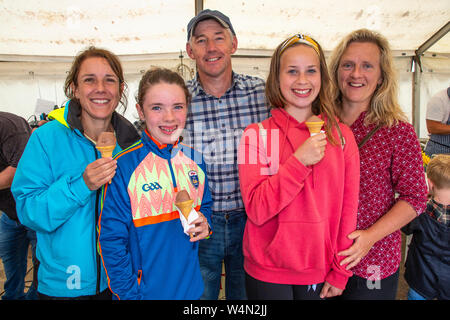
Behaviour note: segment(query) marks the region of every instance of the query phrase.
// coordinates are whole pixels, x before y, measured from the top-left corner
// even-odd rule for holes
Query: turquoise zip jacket
[[[87,165],[101,157],[94,144],[83,135],[83,129],[80,121],[81,107],[75,100],[69,100],[63,109],[59,109],[53,114],[54,120],[37,129],[31,136],[18,165],[11,189],[16,202],[18,217],[21,223],[37,232],[36,254],[40,264],[38,272],[38,292],[49,296],[62,297],[74,297],[98,294],[107,288],[106,276],[97,249],[97,234],[96,229],[100,208],[100,197],[101,189],[94,191],[89,190],[83,179],[83,173]],[[128,120],[114,112],[111,121],[117,137],[117,143],[113,155],[128,147],[140,139],[138,132]]]

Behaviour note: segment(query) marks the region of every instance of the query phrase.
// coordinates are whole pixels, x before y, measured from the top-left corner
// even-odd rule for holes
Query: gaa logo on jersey
[[[192,170],[188,172],[188,176],[189,176],[191,182],[196,189],[197,189],[199,185],[199,181],[197,172]]]

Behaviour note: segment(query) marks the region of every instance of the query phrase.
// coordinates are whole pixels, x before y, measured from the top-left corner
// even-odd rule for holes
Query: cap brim
[[[199,22],[209,19],[213,19],[217,21],[222,27],[226,28],[230,28],[230,27],[226,22],[219,18],[213,15],[207,14],[205,14],[197,19],[192,25],[192,26],[188,35],[188,40],[193,36],[195,29]]]

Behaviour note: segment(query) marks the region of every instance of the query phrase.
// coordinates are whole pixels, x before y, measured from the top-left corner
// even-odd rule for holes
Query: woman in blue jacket
[[[33,133],[20,160],[11,189],[16,201],[18,216],[21,223],[37,232],[37,257],[40,262],[38,273],[38,294],[41,299],[75,298],[80,299],[111,299],[111,294],[108,289],[105,275],[96,246],[98,236],[96,229],[99,214],[101,186],[111,180],[115,175],[116,161],[111,158],[102,158],[95,146],[97,139],[101,132],[108,131],[115,133],[117,140],[114,154],[130,146],[140,138],[132,124],[115,111],[119,103],[126,107],[125,83],[121,63],[114,54],[106,50],[90,47],[75,58],[65,83],[65,92],[69,100],[63,109],[59,109],[52,115],[55,120],[44,125]]]
[[[124,300],[135,299],[199,299],[203,291],[203,281],[200,271],[198,255],[198,241],[208,236],[212,202],[207,180],[205,164],[201,155],[189,147],[180,143],[180,134],[185,124],[190,95],[181,77],[176,73],[166,69],[155,69],[147,72],[140,81],[136,107],[141,120],[145,120],[146,128],[142,135],[142,140],[115,156],[118,165],[116,174],[111,184],[104,187],[104,202],[99,223],[100,250],[113,298]],[[187,224],[175,205],[177,193],[182,190],[186,190],[193,203],[189,205],[190,215]]]

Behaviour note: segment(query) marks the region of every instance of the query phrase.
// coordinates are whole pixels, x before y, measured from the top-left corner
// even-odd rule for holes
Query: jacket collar
[[[150,149],[159,156],[168,159],[172,157],[177,152],[179,148],[179,144],[181,141],[181,137],[173,144],[161,144],[155,139],[150,134],[147,129],[145,129],[142,136],[142,139],[144,143],[149,145]]]

